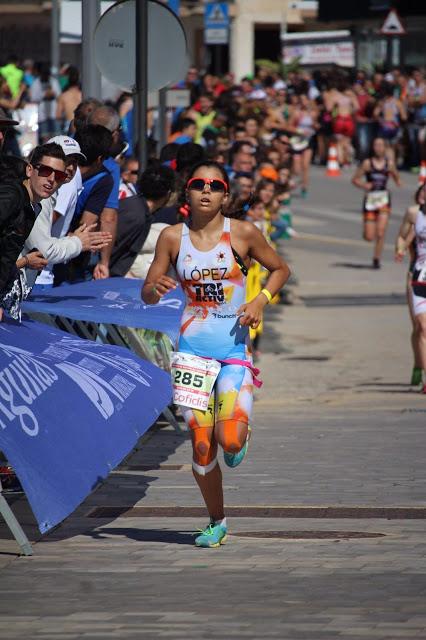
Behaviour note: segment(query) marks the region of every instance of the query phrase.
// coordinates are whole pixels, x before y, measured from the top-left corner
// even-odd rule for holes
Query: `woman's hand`
[[[177,284],[175,280],[168,276],[164,275],[159,277],[157,281],[153,284],[152,288],[152,292],[156,294],[160,299],[169,292],[177,288]]]
[[[264,308],[268,302],[268,300],[264,294],[259,294],[255,299],[248,303],[241,305],[237,312],[237,316],[240,316],[240,326],[248,326],[253,329],[257,329],[261,322]]]

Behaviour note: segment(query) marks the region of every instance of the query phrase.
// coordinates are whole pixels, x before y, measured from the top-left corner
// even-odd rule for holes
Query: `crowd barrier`
[[[176,340],[184,297],[179,290],[165,297],[159,306],[146,306],[140,299],[141,281],[118,278],[66,286],[37,293],[25,303],[24,311],[32,317],[19,324],[9,321],[0,324],[0,447],[13,467],[22,485],[42,533],[46,532],[67,517],[128,453],[161,414],[179,431],[180,426],[170,410],[171,392],[168,358],[170,345]],[[25,554],[32,553],[29,543],[0,492],[0,510]]]

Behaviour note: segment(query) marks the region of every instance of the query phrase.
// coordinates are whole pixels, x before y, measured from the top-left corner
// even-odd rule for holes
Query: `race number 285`
[[[195,388],[201,388],[203,385],[203,376],[199,374],[194,374],[190,372],[183,372],[180,370],[175,370],[174,383],[177,384],[181,384],[187,386],[191,386]]]

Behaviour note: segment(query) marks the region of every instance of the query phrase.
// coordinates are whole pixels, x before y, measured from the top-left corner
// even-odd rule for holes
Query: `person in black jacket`
[[[65,156],[61,147],[56,144],[46,144],[35,148],[31,156],[30,163],[19,158],[0,156],[0,320],[6,307],[10,310],[10,301],[6,302],[7,297],[17,279],[18,274],[17,259],[32,228],[40,208],[39,202],[43,199],[51,196],[66,179],[65,166]],[[25,256],[23,266],[32,266],[31,259],[39,260],[43,258],[36,250],[33,256]]]
[[[160,165],[155,162],[141,175],[137,185],[138,195],[133,196],[120,200],[116,242],[112,252],[110,263],[110,275],[115,276],[125,276],[131,268],[149,233],[155,212],[166,204],[170,197],[175,185],[175,175],[172,169]]]

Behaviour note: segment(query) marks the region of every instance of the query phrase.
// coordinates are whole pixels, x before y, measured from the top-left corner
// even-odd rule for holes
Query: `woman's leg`
[[[416,325],[418,334],[419,342],[418,340],[419,348],[420,363],[422,369],[426,374],[426,313],[421,313],[416,316]]]
[[[223,507],[223,499],[222,476],[220,468],[217,462],[217,443],[214,434],[214,419],[215,411],[214,407],[215,397],[213,392],[209,405],[208,410],[204,412],[183,407],[183,416],[191,432],[193,452],[193,459],[192,464],[194,477],[199,487],[205,502],[211,521],[222,520],[224,516]]]
[[[363,232],[363,239],[368,242],[373,242],[376,238],[376,221],[370,211],[370,215],[364,215]]]
[[[246,442],[248,433],[248,426],[251,415],[253,402],[253,390],[252,373],[248,368],[240,365],[227,365],[222,368],[217,384],[217,399],[218,404],[217,419],[215,427],[215,439],[225,452],[231,454],[236,454],[243,448]]]
[[[302,180],[302,165],[301,154],[299,153],[294,153],[293,156],[293,160],[292,164],[293,174],[300,180]]]
[[[302,157],[302,189],[307,192],[309,181],[309,173],[310,167],[312,160],[312,149],[308,148],[303,152]]]
[[[376,241],[374,253],[374,260],[380,260],[383,250],[385,239],[385,235],[389,220],[389,214],[384,212],[378,214],[376,225]]]
[[[214,442],[213,429],[205,429],[201,427],[192,431],[193,455],[193,475],[199,487],[208,511],[211,521],[215,522],[221,520],[225,517],[224,510],[223,490],[222,481],[222,473],[219,465],[217,462],[217,444]],[[206,461],[213,457],[210,463]],[[202,462],[206,462],[203,468]]]
[[[418,369],[422,369],[421,362],[419,342],[419,336],[418,332],[419,328],[416,322],[416,318],[414,314],[412,295],[411,284],[412,274],[408,272],[407,281],[407,286],[406,290],[408,307],[411,321],[412,325],[411,340],[411,344],[413,353],[414,361],[414,368]]]

